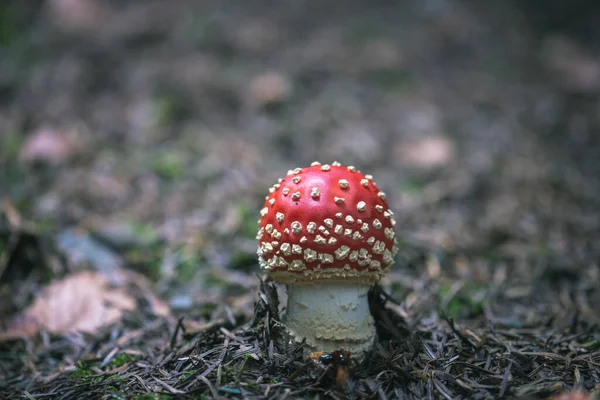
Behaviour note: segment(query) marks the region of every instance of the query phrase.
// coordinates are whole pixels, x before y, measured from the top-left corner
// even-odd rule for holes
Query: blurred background
[[[597,304],[600,209],[600,7],[596,1],[560,1],[390,0],[331,2],[314,1],[68,0],[25,1],[5,0],[0,7],[0,316],[4,319],[29,305],[42,285],[85,268],[113,277],[125,270],[136,274],[137,284],[162,299],[162,312],[201,310],[208,319],[222,302],[251,311],[257,283],[256,222],[269,187],[288,170],[317,161],[353,165],[376,178],[396,214],[398,234],[403,247],[396,266],[383,283],[398,300],[409,299],[426,285],[433,285],[436,304],[458,318],[512,318],[520,324],[550,315],[558,320],[572,311],[573,304],[556,296],[574,282],[589,304]],[[597,320],[598,312],[588,305],[586,317]],[[536,305],[546,310],[533,316]]]

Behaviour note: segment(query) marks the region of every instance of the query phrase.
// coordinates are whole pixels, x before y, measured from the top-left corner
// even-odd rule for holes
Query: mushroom
[[[291,170],[271,188],[261,213],[257,237],[260,266],[273,281],[287,285],[288,304],[283,321],[293,339],[299,342],[306,340],[308,350],[331,352],[341,348],[349,350],[357,360],[363,358],[373,345],[376,333],[368,302],[368,291],[386,272],[393,263],[397,249],[395,238],[393,213],[389,209],[384,192],[380,191],[370,175],[364,175],[352,166],[345,167],[336,162],[330,165],[313,162],[310,167]]]

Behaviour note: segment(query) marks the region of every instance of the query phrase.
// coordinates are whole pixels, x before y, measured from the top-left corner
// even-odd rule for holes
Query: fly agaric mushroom
[[[375,328],[368,304],[368,291],[385,273],[387,268],[393,263],[396,251],[393,213],[389,209],[384,192],[380,191],[370,175],[365,175],[351,166],[345,167],[336,162],[330,165],[313,162],[310,167],[291,170],[271,188],[261,213],[257,238],[259,242],[258,254],[260,266],[273,281],[287,285],[288,303],[284,322],[291,336],[297,341],[306,340],[309,349],[328,352],[342,348],[347,349],[358,359],[362,358],[375,342]]]

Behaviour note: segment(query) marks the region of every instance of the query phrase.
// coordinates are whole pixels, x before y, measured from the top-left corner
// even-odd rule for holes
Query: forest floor
[[[513,3],[458,0],[386,2],[348,1],[341,7],[312,0],[300,2],[132,1],[55,0],[44,2],[8,2],[0,11],[0,399],[338,398],[440,399],[545,398],[561,392],[580,391],[583,396],[600,396],[600,60],[592,45],[562,32],[539,32]],[[379,337],[372,354],[337,386],[334,367],[317,380],[299,348],[277,346],[278,289],[262,279],[256,256],[256,223],[269,187],[288,170],[317,161],[354,165],[377,179],[395,213],[401,247],[396,263],[370,297]]]

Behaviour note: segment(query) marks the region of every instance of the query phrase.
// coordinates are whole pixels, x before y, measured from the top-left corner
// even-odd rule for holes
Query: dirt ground
[[[561,392],[578,392],[584,399],[600,397],[600,33],[593,19],[598,7],[574,0],[571,9],[550,1],[541,13],[536,3],[459,0],[248,2],[174,0],[51,0],[4,2],[0,12],[0,399],[330,398],[435,399],[548,398]],[[370,298],[380,337],[372,355],[339,387],[329,370],[316,380],[297,349],[276,346],[278,307],[275,287],[262,281],[256,255],[256,223],[269,187],[288,170],[317,161],[354,165],[375,177],[394,211],[401,248],[395,265]]]

